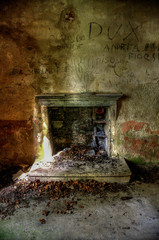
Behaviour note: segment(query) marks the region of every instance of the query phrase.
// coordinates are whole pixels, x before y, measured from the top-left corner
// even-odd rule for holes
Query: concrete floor
[[[132,184],[125,185],[124,189],[120,188],[115,191],[104,191],[98,194],[86,194],[78,192],[71,196],[78,202],[74,206],[73,213],[69,212],[65,214],[60,213],[65,209],[64,201],[70,200],[70,196],[69,198],[54,200],[50,200],[48,196],[38,197],[33,194],[29,194],[23,197],[28,200],[28,206],[22,201],[17,206],[13,216],[9,216],[0,221],[0,239],[3,240],[60,240],[94,240],[100,239],[107,240],[155,240],[159,239],[159,183],[149,184],[151,183],[134,183]],[[5,195],[14,198],[14,194],[15,186],[11,186],[0,191],[0,197]],[[51,212],[46,216],[42,215],[43,211],[44,210]],[[44,225],[39,220],[41,217],[47,221]],[[1,207],[5,207],[8,203],[0,203]],[[128,200],[122,197],[133,197]]]

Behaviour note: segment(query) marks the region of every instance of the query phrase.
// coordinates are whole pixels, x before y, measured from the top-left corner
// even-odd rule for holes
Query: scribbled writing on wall
[[[115,24],[113,23],[109,26],[105,28],[100,24],[96,22],[90,22],[89,27],[89,39],[92,39],[97,37],[101,35],[102,34],[104,34],[109,40],[113,40],[119,35],[120,31],[123,27],[125,28],[125,26],[122,25],[124,24]],[[122,41],[124,41],[129,38],[133,36],[135,39],[135,40],[139,41],[137,30],[138,30],[139,26],[135,26],[135,28],[129,20],[128,25],[129,27],[126,33],[122,37]],[[117,26],[114,26],[115,25]]]

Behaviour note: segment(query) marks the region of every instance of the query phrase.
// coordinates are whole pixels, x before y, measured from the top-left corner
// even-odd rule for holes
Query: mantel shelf
[[[93,93],[84,93],[76,94],[78,93],[74,94],[53,94],[37,95],[36,98],[40,100],[41,104],[48,107],[88,107],[109,106],[116,105],[117,100],[123,96],[123,94],[115,94]]]

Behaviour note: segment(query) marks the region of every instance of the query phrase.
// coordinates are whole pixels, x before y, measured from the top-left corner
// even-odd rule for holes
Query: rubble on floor
[[[36,181],[28,183],[29,182],[21,181],[13,186],[8,193],[2,189],[0,193],[0,203],[4,203],[6,205],[0,209],[0,214],[2,219],[10,215],[13,215],[15,210],[22,207],[22,208],[29,207],[29,204],[27,199],[28,197],[40,199],[40,198],[47,197],[49,201],[48,204],[49,205],[51,201],[56,201],[62,199],[71,198],[71,201],[64,201],[65,205],[65,209],[61,211],[56,210],[56,213],[67,214],[73,213],[73,206],[79,201],[73,197],[78,193],[89,194],[94,194],[92,195],[100,194],[104,194],[105,191],[113,191],[126,190],[128,186],[124,185],[115,184],[111,184],[104,182],[105,183],[100,183],[94,180],[80,181],[71,181],[65,182],[59,181],[45,182],[41,182],[37,179]],[[43,215],[48,215],[48,213],[43,210]]]
[[[62,182],[63,181],[41,182],[39,180],[32,182],[21,180],[10,186],[0,190],[0,239],[7,240],[49,239],[80,239],[84,240],[88,239],[101,240],[107,239],[115,240],[120,239],[124,240],[131,239],[157,239],[159,232],[157,227],[159,222],[159,204],[157,196],[158,192],[157,190],[159,186],[156,184],[146,185],[141,182],[137,182],[126,184],[112,184],[104,182],[100,183],[94,180],[84,181],[85,180]]]

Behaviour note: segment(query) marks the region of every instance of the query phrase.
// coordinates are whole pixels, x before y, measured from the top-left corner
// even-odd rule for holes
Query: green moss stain
[[[43,158],[44,160],[44,149],[43,144],[42,144],[39,149],[38,158],[37,156],[36,162],[38,162],[42,160]]]
[[[8,229],[3,229],[0,225],[0,240],[17,240],[17,238],[15,234],[11,231]]]
[[[121,142],[119,138],[117,140],[117,146],[120,146],[121,144]]]
[[[144,165],[148,164],[143,160],[143,158],[139,156],[137,157],[132,157],[127,155],[126,157],[127,159],[128,160],[136,164]]]

